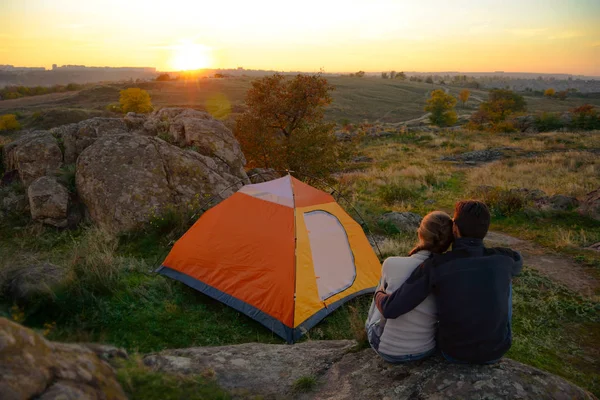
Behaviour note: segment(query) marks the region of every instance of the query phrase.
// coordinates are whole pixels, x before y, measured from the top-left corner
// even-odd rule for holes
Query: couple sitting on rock
[[[512,306],[511,279],[521,271],[522,259],[519,253],[506,248],[487,248],[482,245],[490,224],[490,214],[486,205],[477,201],[462,201],[456,204],[453,220],[444,212],[436,211],[425,216],[418,230],[419,244],[409,253],[410,257],[390,257],[383,263],[381,284],[375,295],[366,324],[369,341],[374,350],[386,361],[396,363],[418,360],[433,354],[437,348],[448,361],[458,363],[490,364],[498,361],[509,350],[512,340],[511,328]],[[453,250],[445,252],[451,245]]]

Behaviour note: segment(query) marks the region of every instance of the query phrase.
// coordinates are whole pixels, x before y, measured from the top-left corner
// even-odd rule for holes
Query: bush
[[[490,91],[487,102],[481,103],[480,108],[481,113],[476,113],[478,118],[483,118],[486,120],[479,123],[488,122],[497,122],[504,121],[510,114],[527,110],[526,109],[526,103],[523,96],[517,94],[510,90],[500,89],[495,89]]]
[[[537,129],[541,132],[554,131],[564,127],[564,125],[561,121],[559,116],[554,113],[545,112],[540,115],[536,116],[536,123]]]
[[[473,197],[482,201],[489,207],[492,214],[496,216],[511,216],[518,212],[523,211],[528,204],[528,200],[523,194],[513,190],[508,190],[497,187],[490,188],[488,187],[483,187],[473,192]]]
[[[427,101],[427,105],[424,110],[431,113],[429,118],[431,123],[438,126],[449,126],[455,124],[457,120],[457,116],[454,110],[457,101],[454,97],[440,89],[438,89],[431,92],[431,96]]]
[[[128,88],[130,89],[120,90],[120,96],[119,103],[120,103],[122,112],[126,113],[130,112],[143,113],[150,113],[153,109],[150,96],[148,92],[144,90],[137,88]]]
[[[493,132],[504,133],[513,133],[517,131],[517,130],[512,122],[506,121],[502,121],[497,123],[492,126],[492,130]]]
[[[12,131],[21,129],[21,124],[17,121],[16,116],[17,115],[11,114],[8,114],[0,116],[0,131]]]
[[[573,118],[572,125],[574,128],[588,130],[596,129],[600,129],[600,116],[595,109],[593,105],[586,104],[570,110],[573,114]]]

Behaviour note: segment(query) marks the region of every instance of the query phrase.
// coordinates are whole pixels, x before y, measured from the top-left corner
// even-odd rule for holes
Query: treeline
[[[53,93],[59,93],[73,91],[77,91],[83,89],[85,85],[74,83],[70,83],[66,85],[40,86],[7,86],[1,89],[0,90],[0,100],[18,99],[24,97],[41,95]]]

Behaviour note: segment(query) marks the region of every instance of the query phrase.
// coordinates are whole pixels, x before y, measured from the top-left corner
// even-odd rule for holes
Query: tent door
[[[308,233],[314,268],[317,279],[317,285],[320,299],[324,301],[328,298],[347,289],[353,284],[356,277],[356,268],[353,255],[345,229],[337,217],[325,211],[318,210],[304,213],[304,218]]]

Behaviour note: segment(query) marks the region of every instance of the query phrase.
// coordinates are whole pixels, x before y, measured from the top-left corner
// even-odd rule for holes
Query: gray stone
[[[547,197],[546,193],[539,189],[517,188],[512,188],[514,189],[510,189],[510,192],[517,194],[521,196],[527,200],[534,201],[542,200],[547,198]]]
[[[224,198],[236,191],[248,178],[242,169],[244,181],[239,176],[229,174],[230,169],[209,157],[190,150],[181,149],[158,138],[136,135],[126,134],[100,137],[79,156],[76,167],[76,184],[79,197],[86,206],[92,220],[111,231],[120,232],[139,228],[150,219],[152,215],[159,215],[168,207],[195,209],[208,198],[218,195]]]
[[[441,160],[446,161],[457,161],[478,163],[482,163],[494,161],[501,159],[504,155],[500,149],[488,149],[486,150],[481,150],[473,151],[451,156],[446,156],[441,158]]]
[[[65,282],[69,275],[69,270],[63,267],[48,263],[29,263],[25,262],[9,266],[3,272],[3,291],[7,297],[17,302],[24,302],[40,296],[48,297],[52,295],[53,289]]]
[[[281,174],[276,171],[272,169],[262,168],[255,168],[248,171],[247,170],[247,174],[252,184],[265,182],[280,178]]]
[[[67,226],[69,194],[68,190],[53,177],[44,176],[35,180],[28,188],[28,198],[32,219],[50,225],[63,228]]]
[[[9,143],[3,147],[3,158],[6,171],[17,170],[21,180],[26,188],[36,179],[43,176],[52,174],[61,167],[63,158],[62,153],[57,141],[51,134],[46,131],[35,131],[24,135],[18,139]]]
[[[538,208],[544,211],[567,211],[573,209],[577,207],[579,203],[576,198],[558,194],[553,196],[536,199],[535,204]]]
[[[415,232],[419,227],[422,220],[421,216],[415,213],[409,212],[391,212],[383,214],[379,219],[379,223],[391,224],[400,232]]]
[[[230,390],[273,399],[374,399],[501,399],[510,398],[533,399],[593,399],[592,395],[563,379],[529,366],[507,359],[490,366],[452,365],[437,356],[422,361],[401,365],[393,365],[385,362],[370,349],[354,351],[354,341],[309,341],[292,345],[274,345],[255,343],[230,346],[168,350],[144,357],[144,363],[160,372],[192,374],[213,374],[219,385]],[[317,384],[309,393],[298,393],[294,391],[294,383],[302,377],[313,377]]]
[[[360,157],[355,157],[353,160],[353,162],[358,163],[370,163],[374,161],[374,159],[370,157],[366,156],[358,156]]]
[[[230,129],[225,126],[222,122],[215,119],[208,113],[191,109],[181,108],[163,108],[149,115],[144,125],[145,134],[164,138],[168,137],[170,142],[182,147],[191,146],[199,153],[210,158],[229,174],[244,179],[248,179],[244,170],[246,161],[238,142]]]
[[[600,189],[596,189],[585,196],[582,200],[579,209],[578,208],[579,213],[583,214],[600,221]]]
[[[70,164],[74,163],[83,150],[95,142],[96,138],[108,135],[128,133],[128,129],[124,120],[120,118],[110,118],[96,117],[79,122],[75,124],[71,124],[55,128],[50,131],[54,136],[62,139],[64,146],[64,159],[65,163]]]
[[[50,342],[32,330],[0,317],[0,386],[0,393],[3,400],[17,400],[34,398],[47,400],[70,399],[116,400],[127,399],[110,365],[99,359],[90,349],[79,345]]]

